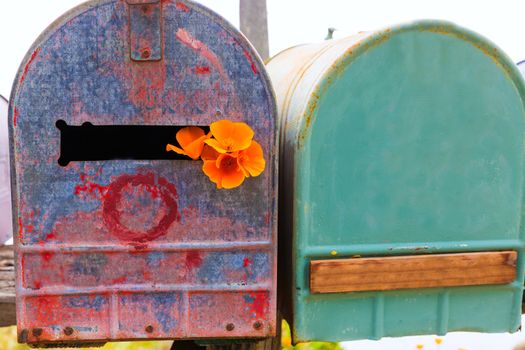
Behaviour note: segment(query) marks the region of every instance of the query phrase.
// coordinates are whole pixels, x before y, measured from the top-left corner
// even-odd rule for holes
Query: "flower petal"
[[[232,189],[237,187],[241,185],[244,181],[246,177],[244,176],[243,172],[239,170],[223,174],[222,181],[222,187],[226,189]]]
[[[233,132],[234,127],[234,123],[232,121],[228,120],[222,120],[215,122],[210,125],[210,130],[214,138],[215,137],[216,138],[218,142],[222,144],[225,140],[227,140],[232,137],[231,136]]]
[[[192,142],[185,147],[185,150],[189,157],[190,157],[194,160],[197,160],[201,156],[203,149],[206,137],[205,135]]]
[[[243,123],[234,123],[234,128],[232,136],[234,143],[234,151],[244,150],[250,147],[254,136],[254,132],[247,124]]]
[[[192,126],[186,127],[179,130],[176,135],[176,138],[181,148],[171,145],[167,145],[167,151],[173,151],[180,154],[186,155],[195,160],[199,159],[203,149],[205,138],[211,137],[211,133],[206,136],[204,130],[199,127]]]
[[[254,134],[253,130],[245,123],[239,122],[232,122],[228,120],[220,120],[222,121],[215,122],[210,125],[210,129],[213,136],[217,141],[221,148],[228,152],[240,151],[248,148],[252,141]],[[217,147],[213,147],[218,151]]]
[[[176,138],[180,146],[184,149],[190,144],[202,137],[205,136],[204,130],[199,127],[193,126],[188,126],[190,127],[185,127],[179,130],[176,135]]]
[[[255,177],[260,175],[264,171],[266,164],[263,153],[263,150],[259,143],[253,141],[250,147],[245,150],[240,152],[238,160],[239,166],[244,170],[242,171],[248,172],[251,176]]]
[[[222,184],[222,173],[218,167],[216,166],[216,162],[212,160],[208,161],[204,161],[203,167],[203,171],[209,178],[213,183],[217,184],[217,188],[221,189],[222,187],[221,182]]]
[[[210,146],[206,144],[205,143],[203,150],[201,154],[201,159],[204,161],[208,160],[212,160],[214,161],[219,157],[220,153],[218,153],[215,149]]]
[[[179,154],[183,155],[187,155],[187,153],[183,150],[180,148],[170,144],[169,143],[166,147],[166,151],[172,151]]]
[[[216,140],[214,139],[208,139],[204,141],[205,143],[220,153],[226,153],[228,152],[223,145]]]

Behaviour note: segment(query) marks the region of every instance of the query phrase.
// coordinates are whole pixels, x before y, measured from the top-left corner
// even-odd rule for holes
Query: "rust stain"
[[[13,112],[13,124],[15,128],[17,125],[17,121],[19,114],[18,110],[15,106]]]
[[[177,201],[178,200],[177,191],[174,184],[169,183],[166,179],[157,176],[153,173],[146,173],[148,174],[122,175],[110,184],[104,199],[103,210],[103,219],[106,226],[119,238],[131,244],[138,243],[137,248],[145,248],[143,244],[167,233],[170,226],[176,221],[180,220]],[[166,210],[165,214],[157,223],[157,224],[146,231],[138,231],[130,228],[121,222],[121,218],[123,213],[119,208],[124,190],[128,186],[132,188],[143,187],[151,194],[151,189],[156,188],[165,206]],[[152,194],[152,198],[155,198]]]
[[[189,12],[190,10],[188,6],[182,2],[181,1],[177,1],[176,4],[176,8],[185,12]],[[165,1],[167,0],[163,0],[163,2]]]
[[[203,260],[200,254],[200,252],[196,251],[191,251],[186,253],[186,266],[188,270],[193,270],[191,269],[197,268],[201,266],[203,262]]]
[[[195,68],[195,72],[196,74],[200,74],[205,75],[210,74],[210,68],[206,66],[198,66],[196,67]]]
[[[244,51],[243,49],[244,54],[249,61],[251,66],[251,68],[254,74],[257,75],[258,72],[255,61],[254,60],[250,53],[245,49]]]

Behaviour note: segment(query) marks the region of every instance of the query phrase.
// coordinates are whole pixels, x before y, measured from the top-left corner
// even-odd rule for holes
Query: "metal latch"
[[[133,61],[157,61],[162,59],[163,50],[162,45],[162,8],[160,0],[126,0],[129,8],[129,30],[130,56]]]

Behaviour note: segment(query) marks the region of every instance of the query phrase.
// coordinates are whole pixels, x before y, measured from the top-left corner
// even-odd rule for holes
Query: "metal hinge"
[[[162,27],[162,6],[160,0],[126,0],[129,7],[129,30],[130,58],[135,61],[157,61],[162,59],[163,52]]]

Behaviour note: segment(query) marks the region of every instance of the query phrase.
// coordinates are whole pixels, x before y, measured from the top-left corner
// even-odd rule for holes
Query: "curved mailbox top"
[[[220,17],[192,1],[128,0],[101,0],[88,2],[63,15],[40,36],[24,60],[14,84],[10,108],[10,126],[16,223],[18,332],[20,342],[39,343],[101,341],[112,339],[262,337],[275,333],[276,205],[275,99],[264,66],[246,39]],[[267,167],[261,176],[248,179],[234,190],[218,190],[202,171],[203,164],[166,151],[166,143],[176,144],[175,132],[185,126],[202,126],[206,131],[212,122],[225,119],[249,124],[264,152]]]
[[[282,229],[293,234],[295,277],[291,295],[293,300],[295,339],[299,341],[316,340],[334,341],[415,334],[438,334],[458,330],[493,332],[516,331],[520,322],[520,308],[523,280],[523,255],[524,93],[524,84],[517,68],[496,46],[469,31],[448,23],[424,21],[338,40],[288,49],[271,60],[267,67],[275,88],[281,120],[281,160],[284,182],[282,188],[294,189],[292,194],[283,196]],[[342,259],[357,256],[387,258],[398,255],[399,266],[387,259]],[[490,261],[485,254],[493,257],[495,266],[474,268]],[[439,256],[432,253],[457,254],[450,256]],[[496,282],[494,276],[509,276]],[[516,251],[520,257],[515,266]]]

